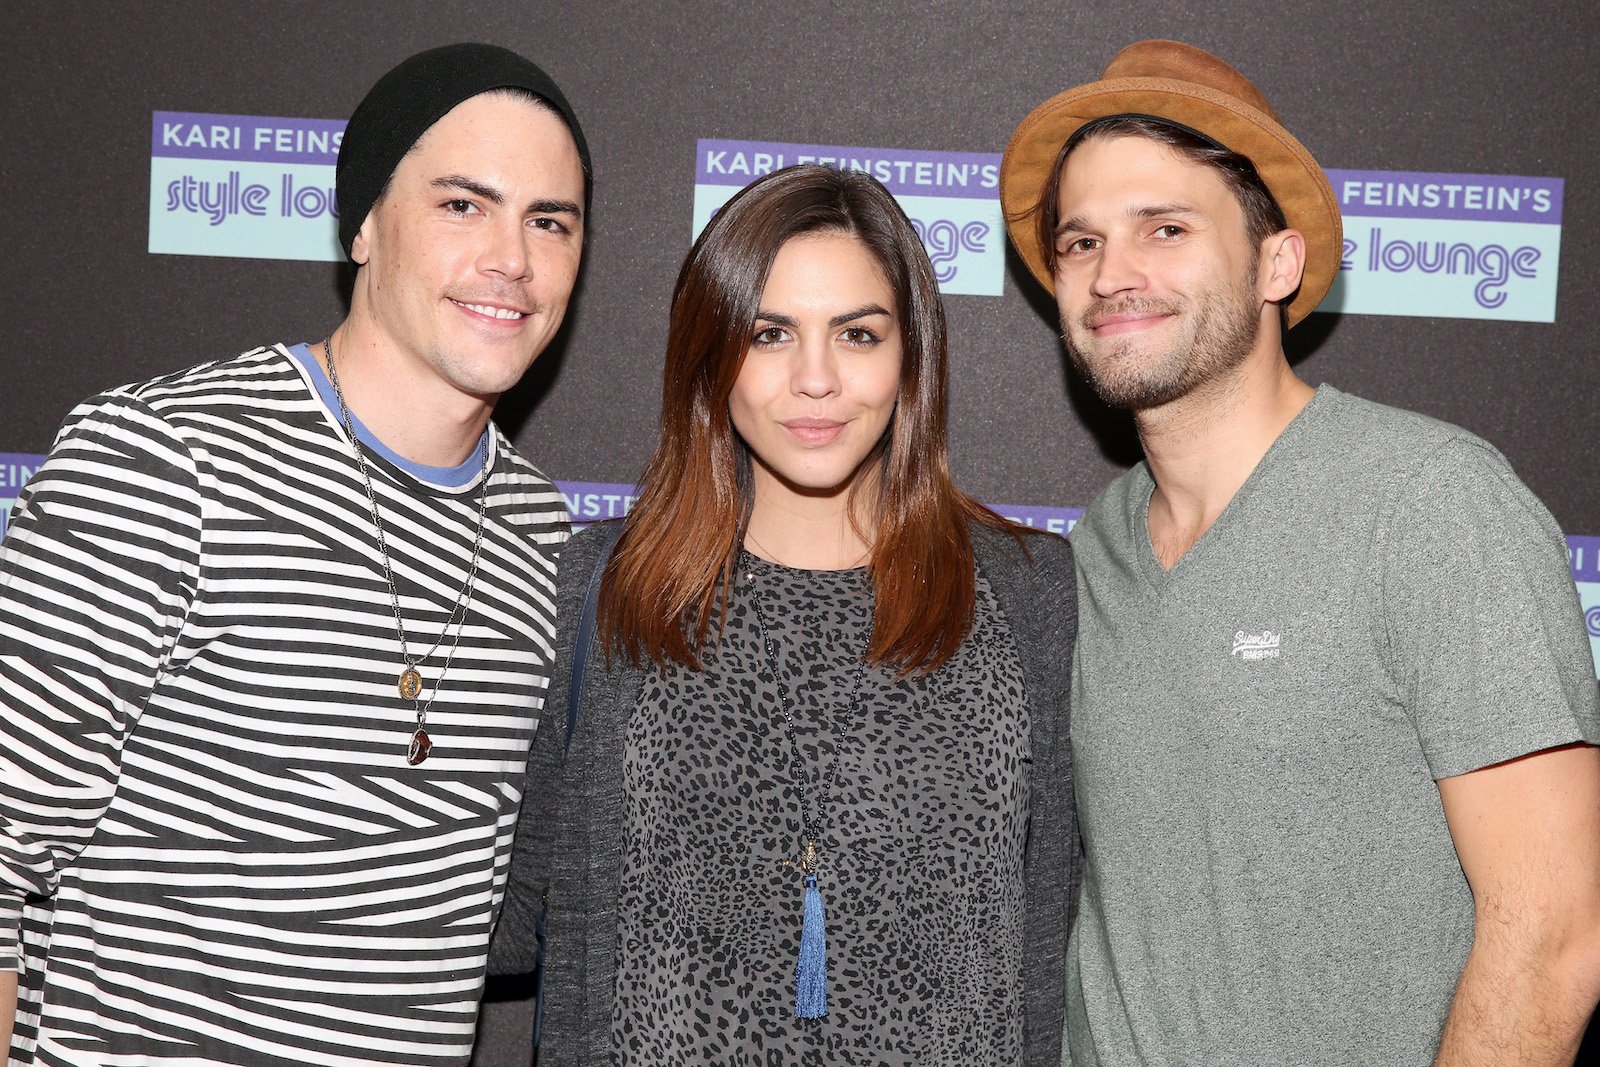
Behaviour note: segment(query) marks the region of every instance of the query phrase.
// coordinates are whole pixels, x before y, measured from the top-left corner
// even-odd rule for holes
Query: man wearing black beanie
[[[70,414],[49,457],[17,502],[0,569],[0,1049],[18,985],[13,1060],[40,1064],[463,1064],[469,1059],[489,935],[502,894],[527,753],[551,670],[554,563],[569,529],[561,494],[490,422],[491,410],[559,330],[580,264],[589,197],[589,151],[573,110],[546,72],[502,47],[462,43],[414,55],[383,77],[355,110],[342,141],[337,180],[341,243],[357,268],[349,316],[318,343],[270,346],[94,396]]]

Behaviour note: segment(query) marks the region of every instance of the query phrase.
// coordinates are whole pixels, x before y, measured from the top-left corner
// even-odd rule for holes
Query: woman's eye
[[[864,345],[876,343],[878,339],[876,335],[866,328],[860,326],[847,328],[843,333],[844,340],[848,343],[856,345]]]
[[[784,340],[785,334],[781,327],[770,326],[757,331],[754,338],[754,342],[759,345],[769,345],[779,343]]]

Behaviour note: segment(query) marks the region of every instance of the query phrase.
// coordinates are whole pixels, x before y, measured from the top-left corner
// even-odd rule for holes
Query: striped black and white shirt
[[[418,767],[405,762],[416,710],[396,692],[402,658],[368,503],[347,435],[286,349],[276,346],[106,393],[79,406],[17,503],[0,559],[0,964],[22,969],[14,1058],[41,1064],[453,1064],[469,1058],[490,930],[503,889],[527,752],[550,670],[554,569],[569,526],[560,493],[491,426],[492,463],[479,571],[453,660],[426,718],[435,749]],[[468,571],[481,479],[451,490],[429,484],[367,451],[412,655],[438,640]],[[449,634],[422,667],[430,695],[453,637]]]

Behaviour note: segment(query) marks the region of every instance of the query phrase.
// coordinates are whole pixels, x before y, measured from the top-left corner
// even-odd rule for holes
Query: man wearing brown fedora
[[[1015,131],[1002,162],[1001,193],[1012,240],[1034,276],[1055,294],[1070,358],[1106,402],[1132,410],[1146,458],[1101,494],[1075,530],[1082,610],[1071,730],[1087,871],[1068,963],[1068,1043],[1074,1067],[1187,1064],[1569,1064],[1600,992],[1600,698],[1563,543],[1553,519],[1488,443],[1456,427],[1300,381],[1285,359],[1281,336],[1318,305],[1339,269],[1342,222],[1325,174],[1249,81],[1218,58],[1178,42],[1145,41],[1120,52],[1097,82],[1065,91],[1037,107]]]

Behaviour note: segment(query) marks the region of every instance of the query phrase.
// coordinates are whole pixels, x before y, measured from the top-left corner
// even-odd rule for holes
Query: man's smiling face
[[[463,101],[429,129],[396,168],[388,187],[363,224],[353,246],[353,257],[362,267],[357,290],[386,347],[397,356],[400,372],[439,379],[455,390],[489,402],[516,383],[560,327],[577,275],[583,243],[584,174],[572,134],[554,112],[512,92],[489,92]]]
[[[1210,167],[1187,160],[1171,148],[1142,136],[1111,136],[1087,139],[1067,156],[1061,180],[1056,231],[1054,285],[1065,339],[1072,359],[1107,403],[1136,410],[1163,405],[1238,367],[1255,345],[1265,300],[1257,285],[1259,251],[1249,241],[1244,213],[1234,193]]]

